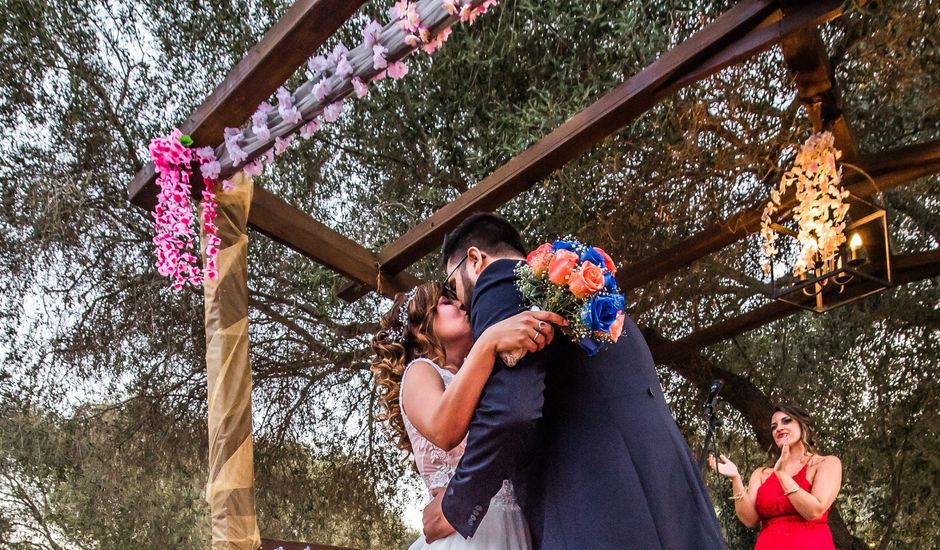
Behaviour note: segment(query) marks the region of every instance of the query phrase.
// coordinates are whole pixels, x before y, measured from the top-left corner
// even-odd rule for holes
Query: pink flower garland
[[[201,205],[203,226],[206,237],[206,245],[205,252],[206,258],[204,272],[206,278],[210,279],[214,279],[218,277],[217,264],[217,258],[221,244],[221,240],[217,235],[218,228],[215,224],[214,221],[217,216],[217,204],[215,200],[216,196],[211,187],[207,186],[202,192],[202,201]]]
[[[194,216],[190,200],[191,190],[190,180],[193,152],[181,141],[190,139],[175,128],[168,136],[152,139],[149,149],[157,174],[157,183],[160,188],[153,214],[155,235],[153,240],[156,250],[158,274],[171,278],[174,290],[181,290],[187,283],[197,287],[202,281],[202,273],[197,264],[197,257],[193,254],[197,237],[193,226]],[[216,235],[217,228],[213,222],[216,216],[215,195],[212,191],[214,177],[218,176],[219,165],[210,147],[196,150],[196,156],[204,167],[203,175],[206,189],[202,193],[202,219],[207,237],[205,276],[209,278],[217,277],[216,258],[221,241]]]
[[[181,290],[186,284],[197,285],[202,283],[202,277],[213,279],[217,277],[217,257],[221,243],[214,220],[217,216],[216,191],[221,167],[211,147],[204,147],[192,152],[184,142],[190,140],[175,128],[168,136],[152,139],[150,153],[158,175],[157,182],[161,190],[153,213],[158,273],[172,279],[174,290]],[[406,44],[432,54],[443,45],[451,33],[449,25],[432,37],[429,29],[423,26],[414,1],[398,0],[388,14],[406,34]],[[385,57],[389,50],[379,42],[383,26],[372,20],[363,30],[363,43],[372,50],[373,69],[384,69],[369,80],[375,83],[387,77],[397,80],[407,75],[409,67],[401,60],[389,64]],[[198,258],[192,253],[195,249],[194,215],[191,203],[190,167],[194,157],[199,162],[205,185],[200,206],[203,229],[206,235],[205,264],[203,271],[197,266]],[[331,73],[345,77],[353,73],[346,46],[339,42],[329,55],[319,55],[308,60],[309,71],[324,77]],[[469,0],[441,0],[441,7],[461,21],[473,24],[478,16],[497,4],[497,0],[486,0],[474,9]],[[264,165],[288,150],[295,136],[278,136],[272,149],[241,168],[249,175],[261,175]],[[238,143],[245,138],[240,128],[224,128],[224,146],[235,167],[247,161],[247,154]],[[278,112],[283,120],[295,124],[301,120],[301,114],[288,90],[281,88],[278,92]],[[263,102],[251,118],[252,132],[263,140],[269,139],[268,117],[276,108]],[[334,122],[343,112],[343,98],[338,98],[325,107],[321,116],[324,122]],[[300,128],[299,136],[307,140],[320,129],[320,123],[315,117]],[[324,79],[313,87],[313,94],[319,102],[324,100],[333,92]],[[353,90],[360,99],[368,94],[368,83],[357,76],[352,79]],[[227,192],[235,188],[232,179],[225,179],[221,184],[221,190]]]
[[[215,279],[218,275],[216,264],[221,240],[217,235],[217,226],[213,223],[217,215],[217,207],[215,189],[215,183],[219,176],[221,168],[212,147],[205,146],[196,150],[196,156],[199,162],[204,184],[201,206],[202,213],[203,229],[206,236],[206,243],[205,253],[206,257],[204,274],[206,278]],[[232,186],[231,181],[228,188],[223,184],[223,191],[230,191]]]

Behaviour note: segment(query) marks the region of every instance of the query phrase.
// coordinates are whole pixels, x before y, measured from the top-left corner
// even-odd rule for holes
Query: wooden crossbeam
[[[355,281],[371,290],[378,290],[391,298],[395,293],[410,289],[422,281],[406,272],[391,276],[387,276],[379,271],[377,258],[375,254],[316,220],[267,191],[256,186],[249,216],[249,226],[311,259]]]
[[[835,80],[823,42],[815,25],[805,25],[782,36],[780,42],[785,62],[793,74],[799,98],[804,105],[816,131],[827,129],[834,134],[836,144],[843,152],[843,160],[853,162],[858,155],[858,147],[853,133],[844,116],[841,94]],[[639,261],[622,271],[621,288],[632,289],[647,283],[735,241],[759,229],[760,216],[764,208],[762,204],[742,211],[721,223],[677,244],[662,252]],[[803,2],[794,0],[782,0],[782,11],[792,16],[806,12],[800,10]],[[894,177],[894,182],[898,185],[910,180]],[[727,233],[721,233],[721,226],[733,229]],[[792,208],[792,196],[786,196],[791,201],[787,209]],[[852,190],[859,194],[861,188]],[[726,238],[717,239],[718,234]]]
[[[380,265],[390,274],[406,268],[434,249],[446,234],[471,212],[479,210],[492,210],[528,189],[538,181],[639,116],[661,99],[657,93],[672,81],[689,73],[696,73],[699,79],[709,75],[696,71],[700,64],[746,35],[774,12],[776,3],[768,0],[745,0],[725,13],[692,37],[665,53],[655,62],[584,110],[575,115],[549,134],[499,168],[489,176],[420,223],[379,253]],[[768,39],[765,49],[774,43]]]
[[[618,285],[625,291],[637,288],[733,243],[759,230],[761,217],[764,207],[764,202],[742,210],[728,218],[666,249],[633,263],[618,271]],[[855,195],[864,197],[908,183],[916,179],[940,172],[940,140],[894,149],[875,154],[861,155],[855,163],[873,177],[877,184],[877,189],[864,177],[850,169],[844,170],[844,181],[847,188]],[[781,205],[781,211],[787,211],[795,205],[795,198]]]
[[[783,15],[764,3],[742,2],[685,42],[666,53],[657,61],[577,115],[499,169],[381,251],[378,256],[383,271],[393,273],[413,263],[432,250],[449,230],[471,211],[494,209],[527,189],[547,175],[678,90],[716,73],[726,67],[742,61],[793,34],[835,18],[842,14],[842,1],[826,0],[801,3]],[[349,285],[338,294],[342,298],[351,302],[365,293],[361,285]]]
[[[239,127],[254,113],[260,103],[269,97],[343,24],[365,3],[361,0],[297,0],[277,22],[232,70],[226,78],[180,127],[183,132],[190,135],[197,146],[217,146],[222,143],[224,127]],[[153,164],[149,163],[138,172],[128,186],[129,199],[132,203],[149,211],[154,206],[158,190],[155,184],[155,174]]]
[[[781,43],[795,34],[803,33],[840,16],[844,11],[842,3],[837,1],[822,1],[820,2],[806,2],[797,9],[787,11],[786,16],[782,11],[774,12],[746,35],[704,61],[697,67],[683,76],[675,79],[662,89],[662,93],[669,95],[675,91],[715,73],[726,67],[733,65],[760,51],[765,50],[769,44]]]
[[[760,327],[803,310],[795,305],[777,301],[773,301],[764,306],[697,331],[685,337],[663,345],[660,352],[665,355],[674,356],[681,354],[694,353],[698,350]],[[940,250],[893,256],[891,262],[894,269],[894,287],[925,279],[940,276]],[[850,285],[845,290],[850,293],[861,285]]]
[[[793,74],[799,98],[804,106],[816,132],[827,130],[833,133],[836,146],[843,152],[843,159],[850,161],[859,155],[859,150],[854,134],[844,115],[841,92],[835,79],[826,49],[823,43],[818,28],[805,28],[784,38],[781,42],[781,46],[785,61]],[[786,13],[793,9],[792,2],[785,1],[783,9]]]
[[[298,0],[232,70],[226,78],[183,124],[181,130],[192,137],[197,145],[217,146],[222,142],[224,127],[238,127],[300,67],[365,2],[358,0]],[[410,288],[421,281],[407,273],[401,273],[391,278],[379,272],[377,255],[321,223],[271,193],[256,186],[250,211],[249,226],[311,259],[353,280],[364,289],[378,290],[387,295]],[[128,188],[131,203],[148,210],[152,209],[158,191],[152,164],[148,164],[135,175]],[[194,164],[192,181],[199,182],[198,164]]]

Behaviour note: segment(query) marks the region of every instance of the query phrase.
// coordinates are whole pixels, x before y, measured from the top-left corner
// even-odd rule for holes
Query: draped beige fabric
[[[212,550],[255,550],[260,547],[260,537],[256,519],[252,439],[251,370],[248,351],[247,222],[253,189],[252,179],[240,172],[233,179],[235,187],[231,192],[219,192],[216,223],[222,243],[218,257],[218,279],[205,281],[205,321],[207,344],[206,359],[208,375],[209,474],[206,495],[211,512]]]

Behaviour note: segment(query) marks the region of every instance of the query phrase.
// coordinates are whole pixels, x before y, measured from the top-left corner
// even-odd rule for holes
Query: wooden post
[[[261,543],[256,517],[253,463],[251,390],[251,371],[248,348],[247,223],[253,189],[252,179],[240,172],[234,177],[235,187],[232,191],[219,193],[216,223],[221,243],[218,258],[218,278],[205,281],[205,321],[207,345],[206,354],[208,390],[209,473],[206,494],[211,513],[212,550],[257,550]]]

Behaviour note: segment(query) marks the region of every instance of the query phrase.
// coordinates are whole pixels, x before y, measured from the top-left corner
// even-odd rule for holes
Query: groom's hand
[[[423,515],[423,530],[426,541],[429,544],[435,541],[446,537],[455,532],[455,530],[444,516],[442,509],[442,500],[446,489],[440,489],[429,504],[424,508]]]

